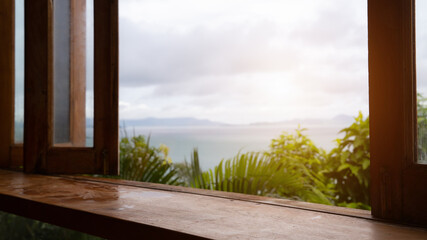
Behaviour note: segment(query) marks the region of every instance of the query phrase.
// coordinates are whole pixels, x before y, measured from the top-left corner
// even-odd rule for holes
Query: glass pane
[[[417,93],[418,137],[418,163],[427,164],[427,44],[425,44],[427,41],[427,1],[423,0],[416,0],[416,66],[417,88]]]
[[[94,93],[93,89],[94,79],[94,15],[93,0],[86,0],[86,62],[86,122],[86,147],[93,147],[94,119]]]
[[[14,143],[23,143],[24,118],[24,36],[25,32],[24,25],[24,0],[16,0],[15,3],[15,112],[14,135]]]
[[[54,144],[61,146],[93,146],[93,50],[93,0],[82,1],[66,0],[56,0],[53,5],[54,13],[54,22],[53,26],[54,36],[53,53],[54,61],[54,102],[53,106],[54,112]]]
[[[54,2],[54,127],[55,131],[54,136],[55,143],[65,143],[70,141],[70,135],[69,137],[70,129],[69,103],[70,93],[70,72],[69,74],[70,66],[70,13],[70,1],[57,1]]]
[[[101,240],[102,238],[97,237],[76,231],[42,222],[8,213],[4,212],[0,212],[0,239],[26,240],[31,239],[36,239],[53,240],[62,239],[85,240]]]

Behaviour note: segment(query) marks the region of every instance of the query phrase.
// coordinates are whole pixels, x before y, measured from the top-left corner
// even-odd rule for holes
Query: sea
[[[180,126],[174,127],[170,126],[166,127],[160,126],[148,126],[126,127],[127,136],[142,135],[149,137],[150,145],[158,147],[162,144],[166,145],[169,149],[169,155],[173,162],[177,163],[191,160],[191,155],[194,149],[198,149],[200,163],[203,171],[214,167],[223,159],[231,159],[239,153],[255,151],[263,151],[268,150],[272,139],[278,138],[283,133],[294,134],[299,125],[265,126],[250,125],[238,126],[233,125],[231,126]],[[306,130],[302,131],[315,143],[315,145],[328,151],[336,146],[335,139],[342,138],[344,134],[338,132],[349,125],[323,125],[314,125],[304,126]],[[125,133],[121,130],[121,137]]]

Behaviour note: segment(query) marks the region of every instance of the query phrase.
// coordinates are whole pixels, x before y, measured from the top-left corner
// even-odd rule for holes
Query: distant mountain
[[[159,118],[149,117],[151,118],[135,119],[120,119],[120,126],[125,126],[129,127],[138,126],[192,126],[233,126],[235,125],[218,122],[213,121],[205,119],[201,119],[188,117],[178,118]],[[266,125],[266,126],[289,125],[295,125],[302,124],[301,128],[307,125],[348,125],[354,122],[354,117],[347,115],[342,114],[329,119],[312,118],[300,119],[295,119],[277,122],[262,122],[252,123],[248,125],[255,126],[261,126]],[[88,118],[86,121],[86,127],[93,127],[93,119]]]
[[[341,114],[343,115],[338,115],[330,119],[311,118],[301,119],[295,119],[277,122],[264,122],[254,123],[250,125],[292,125],[301,124],[303,128],[304,126],[305,125],[327,125],[325,124],[332,125],[343,125],[350,124],[354,121],[354,117],[347,115]]]
[[[223,123],[211,121],[206,119],[200,119],[187,117],[185,118],[157,118],[149,117],[151,118],[135,119],[126,119],[120,120],[120,126],[126,126],[130,127],[135,126],[223,126],[228,125]]]

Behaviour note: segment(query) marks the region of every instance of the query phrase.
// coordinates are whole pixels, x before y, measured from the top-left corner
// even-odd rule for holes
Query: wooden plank
[[[0,201],[3,205],[0,209],[7,212],[10,207],[9,212],[15,214],[27,217],[32,217],[38,220],[65,227],[87,233],[110,239],[123,239],[122,236],[125,236],[129,239],[167,239],[172,236],[176,239],[205,239],[203,238],[194,236],[165,229],[158,228],[153,226],[142,226],[133,222],[121,221],[113,218],[101,217],[82,211],[50,205],[49,203],[45,203],[35,202],[0,194]],[[31,214],[29,216],[27,210],[30,208],[33,209]],[[58,219],[58,216],[67,216],[67,218]]]
[[[96,152],[93,148],[73,147],[69,148],[63,147],[56,147],[48,149],[46,168],[47,173],[61,173],[68,174],[87,173],[91,173],[95,172],[95,156]]]
[[[237,193],[209,190],[168,185],[155,183],[130,181],[119,179],[110,179],[98,177],[78,176],[71,176],[63,175],[62,177],[78,181],[85,181],[105,183],[111,184],[131,186],[157,190],[177,192],[200,195],[222,198],[260,203],[280,206],[313,211],[336,214],[338,215],[349,216],[367,219],[374,219],[372,216],[370,211],[350,208],[339,207],[327,205],[284,199],[275,198],[260,196]]]
[[[118,133],[119,129],[118,120],[118,0],[107,1],[101,0],[94,0],[94,30],[95,46],[94,59],[95,63],[94,70],[94,103],[95,107],[94,112],[94,146],[97,152],[96,167],[100,173],[117,175],[119,170]]]
[[[9,162],[10,154],[9,149],[12,144],[13,138],[14,110],[14,47],[15,43],[14,32],[14,22],[15,12],[14,1],[6,0],[0,0],[0,69],[0,126],[0,167],[4,168],[9,166]]]
[[[70,140],[73,146],[84,147],[86,142],[86,116],[85,112],[86,106],[86,50],[86,0],[70,0],[71,9],[70,10],[70,53]]]
[[[158,190],[122,185],[85,181],[77,181],[61,177],[36,175],[0,170],[0,210],[10,212],[111,239],[132,239],[136,238],[181,239],[201,238],[220,239],[316,239],[427,239],[427,229],[422,229],[390,224],[377,221],[279,206],[186,193]]]
[[[51,71],[52,67],[51,44],[51,0],[38,0],[36,1],[25,1],[25,99],[24,142],[26,143],[24,149],[24,172],[41,172],[45,171],[46,159],[46,153],[48,145],[48,137],[51,138],[48,126],[52,124],[49,114],[52,114],[49,108],[50,98],[53,94],[52,89],[48,88],[48,84],[52,79]]]

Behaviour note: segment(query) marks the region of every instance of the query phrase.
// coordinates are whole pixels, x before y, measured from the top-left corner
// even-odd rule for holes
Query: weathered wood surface
[[[348,208],[325,205],[293,200],[275,198],[260,196],[237,193],[220,191],[216,191],[176,186],[155,183],[131,181],[119,179],[110,179],[97,177],[97,178],[92,177],[78,176],[63,175],[64,178],[76,180],[84,180],[121,185],[140,187],[150,189],[185,193],[190,194],[202,195],[223,198],[266,204],[274,205],[312,211],[332,213],[339,215],[356,217],[368,219],[373,219],[370,211]]]
[[[200,195],[193,191],[189,193],[173,191],[173,187],[168,191],[125,185],[114,183],[107,183],[85,179],[78,180],[65,177],[33,175],[10,171],[0,170],[0,210],[33,218],[112,239],[132,239],[138,237],[164,239],[184,239],[199,238],[228,239],[355,239],[427,239],[427,230],[385,223],[377,221],[328,213],[297,209],[289,207],[212,196]]]

